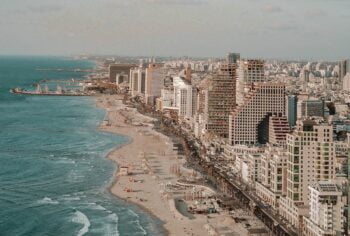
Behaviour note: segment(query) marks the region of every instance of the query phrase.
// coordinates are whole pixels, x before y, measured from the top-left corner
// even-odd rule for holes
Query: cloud
[[[265,13],[277,13],[282,12],[282,8],[278,7],[280,6],[276,6],[269,4],[267,4],[263,6],[262,5],[261,10]]]

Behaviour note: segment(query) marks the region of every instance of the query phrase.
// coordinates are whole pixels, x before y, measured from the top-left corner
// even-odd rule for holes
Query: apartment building
[[[269,146],[261,156],[261,176],[260,181],[256,183],[256,193],[262,200],[270,205],[273,209],[277,210],[279,205],[278,206],[278,201],[281,196],[285,196],[287,191],[287,164],[288,156],[286,151],[282,148],[278,147]]]
[[[302,218],[308,214],[309,196],[309,186],[318,182],[319,181],[325,181],[333,179],[335,176],[335,156],[336,156],[332,132],[332,126],[315,120],[306,119],[297,121],[297,129],[291,134],[287,134],[287,151],[288,155],[287,184],[287,195],[279,199],[279,211],[280,215],[288,220],[295,227],[301,230],[303,222]]]
[[[342,199],[342,191],[338,188],[336,184],[331,181],[321,181],[309,186],[310,196],[310,205],[309,216],[304,216],[304,222],[303,235],[308,236],[329,236],[344,235],[344,224],[346,224],[344,214],[344,209],[345,205]]]

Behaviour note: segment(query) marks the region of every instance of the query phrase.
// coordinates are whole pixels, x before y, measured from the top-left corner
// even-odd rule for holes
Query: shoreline
[[[161,222],[162,231],[163,231],[167,234],[165,235],[170,235],[170,233],[164,226],[165,222],[164,222],[156,215],[150,210],[145,207],[141,204],[136,202],[131,202],[126,199],[123,198],[118,196],[112,192],[112,190],[113,186],[117,183],[118,179],[119,167],[119,163],[113,159],[109,157],[111,154],[124,146],[130,145],[132,142],[132,138],[126,135],[115,132],[112,132],[107,130],[103,130],[99,124],[96,129],[101,132],[105,132],[118,135],[121,136],[126,137],[130,140],[129,141],[120,145],[116,147],[115,147],[105,155],[105,158],[115,163],[116,167],[113,173],[113,175],[107,187],[108,192],[114,197],[120,200],[125,202],[125,203],[134,205],[141,209],[143,211],[150,215]]]
[[[177,160],[169,160],[165,157],[176,155],[172,149],[173,143],[169,137],[155,131],[150,124],[153,118],[147,117],[130,108],[121,103],[122,99],[117,95],[103,95],[94,97],[97,108],[105,109],[109,124],[108,126],[105,119],[97,128],[99,131],[111,133],[127,137],[129,142],[117,146],[108,153],[105,157],[116,163],[116,168],[113,175],[112,180],[107,188],[110,193],[119,199],[139,207],[145,212],[159,220],[165,235],[206,235],[207,233],[203,226],[205,222],[204,218],[199,218],[195,220],[188,219],[184,216],[179,218],[179,212],[172,212],[169,205],[172,200],[166,199],[162,196],[161,189],[164,184],[162,181],[177,181],[176,177],[170,173],[170,166]],[[142,171],[141,164],[146,158],[148,154],[154,161],[155,173],[149,174]],[[128,165],[133,175],[124,176],[120,176],[120,167]],[[131,117],[144,125],[127,124],[126,120],[129,119],[123,112],[130,112]],[[129,188],[132,189],[130,192],[125,190]],[[116,102],[119,104],[110,104]]]

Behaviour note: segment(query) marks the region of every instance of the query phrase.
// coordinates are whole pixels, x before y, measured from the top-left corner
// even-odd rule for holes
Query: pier
[[[50,91],[46,85],[44,89],[41,88],[40,84],[38,84],[36,90],[31,91],[20,88],[14,88],[10,90],[11,93],[16,94],[28,95],[43,96],[89,96],[93,95],[91,93],[75,89],[63,89],[61,86],[57,85],[57,90],[55,91]]]
[[[11,93],[16,94],[28,95],[45,96],[91,96],[91,94],[83,92],[70,92],[64,93],[48,92],[44,92],[30,91],[17,89],[13,89],[12,88]]]

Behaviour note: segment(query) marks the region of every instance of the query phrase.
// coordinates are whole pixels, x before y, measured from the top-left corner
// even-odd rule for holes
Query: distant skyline
[[[323,60],[337,60],[350,58],[350,0],[344,0],[60,0],[1,0],[0,15],[0,55],[61,55],[84,54],[100,54],[134,56],[170,56],[223,57],[229,52],[239,52],[244,57]]]

